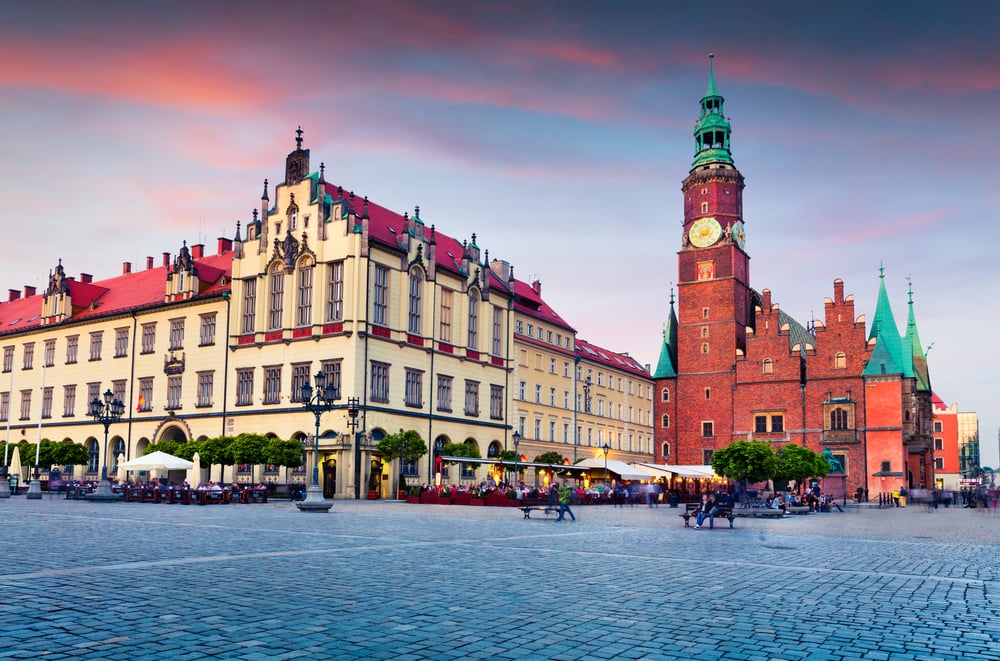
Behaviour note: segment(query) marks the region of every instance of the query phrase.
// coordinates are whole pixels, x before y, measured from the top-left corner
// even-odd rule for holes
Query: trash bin
[[[19,495],[19,478],[20,476],[16,473],[10,475],[9,479],[9,483],[11,495]]]
[[[673,508],[677,508],[678,506],[679,499],[677,494],[673,492],[670,496],[670,507]]]

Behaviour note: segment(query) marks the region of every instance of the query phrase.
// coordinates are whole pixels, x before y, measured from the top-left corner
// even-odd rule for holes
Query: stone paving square
[[[579,521],[560,523],[541,517],[527,520],[514,508],[415,505],[389,501],[337,501],[329,514],[302,514],[291,504],[200,506],[69,501],[46,498],[30,501],[17,497],[0,501],[0,659],[166,660],[433,659],[577,659],[904,660],[1000,660],[1000,516],[964,509],[860,509],[771,520],[737,519],[734,529],[685,529],[674,508],[574,507]]]

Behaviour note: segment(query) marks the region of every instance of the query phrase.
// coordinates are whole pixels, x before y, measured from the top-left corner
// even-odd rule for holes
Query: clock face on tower
[[[744,226],[741,221],[738,221],[732,225],[731,231],[732,239],[740,249],[743,249],[745,244],[745,235]]]
[[[690,242],[696,247],[702,248],[711,246],[718,241],[722,234],[722,229],[718,221],[711,217],[697,219],[690,228],[689,233]]]

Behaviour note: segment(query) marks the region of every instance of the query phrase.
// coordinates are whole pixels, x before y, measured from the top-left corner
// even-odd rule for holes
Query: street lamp
[[[358,423],[359,407],[359,399],[355,397],[348,398],[348,424],[351,429],[352,438],[354,445],[354,483],[355,499],[360,501],[361,459],[361,454],[360,443],[356,431]]]
[[[606,442],[602,447],[604,454],[604,462],[605,476],[605,480],[608,481],[608,470],[607,468],[608,454],[611,448]]]
[[[591,377],[588,375],[583,385],[584,391],[584,411],[589,414],[591,411],[591,403],[590,390],[592,383]]]
[[[124,414],[125,406],[121,400],[114,397],[112,392],[109,388],[103,395],[103,401],[96,397],[90,402],[88,413],[97,422],[104,426],[104,451],[102,455],[101,479],[95,493],[89,496],[95,500],[116,500],[117,496],[112,492],[111,486],[107,478],[107,454],[109,447],[108,435],[111,423],[119,421]]]
[[[512,435],[514,448],[515,452],[515,488],[518,484],[518,479],[519,475],[518,470],[519,452],[518,448],[519,446],[520,436],[519,432],[515,430]]]
[[[312,479],[312,483],[307,487],[305,500],[295,503],[299,510],[306,512],[328,512],[333,503],[324,499],[322,490],[319,484],[319,448],[320,420],[322,413],[331,410],[334,406],[335,400],[339,399],[339,392],[333,382],[327,383],[326,374],[321,370],[315,374],[315,389],[310,385],[307,376],[300,388],[300,398],[305,409],[313,413],[315,417],[314,452],[314,463]]]

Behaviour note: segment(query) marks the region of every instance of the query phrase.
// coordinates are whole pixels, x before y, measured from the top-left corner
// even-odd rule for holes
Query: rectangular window
[[[115,336],[114,357],[118,358],[127,356],[128,352],[129,332],[128,328],[115,329]]]
[[[451,376],[439,375],[437,382],[437,409],[440,411],[450,412],[452,409],[452,389],[453,379]]]
[[[389,269],[385,266],[376,264],[374,271],[373,298],[373,323],[384,326],[387,325],[388,281],[389,277]]]
[[[526,392],[526,381],[520,381],[519,384],[518,399],[525,402]]]
[[[502,386],[496,385],[490,385],[490,418],[496,420],[503,420],[504,400],[504,390]]]
[[[153,378],[151,377],[139,378],[139,398],[137,406],[137,410],[141,412],[147,412],[152,410],[153,382]]]
[[[773,414],[771,417],[771,431],[774,433],[783,432],[783,414]]]
[[[45,341],[43,361],[44,366],[49,367],[54,366],[56,340],[53,339]]]
[[[406,368],[405,376],[405,405],[411,407],[422,407],[422,383],[423,371]]]
[[[550,387],[549,405],[553,407],[556,405],[556,387]]]
[[[714,437],[714,426],[713,422],[702,422],[702,436],[707,438]]]
[[[767,425],[767,415],[755,415],[755,433],[767,433],[768,430]]]
[[[155,323],[147,323],[142,324],[141,337],[141,354],[149,354],[154,352],[155,348]]]
[[[306,383],[310,383],[310,363],[292,363],[292,370],[291,391],[289,401],[294,402],[302,402],[302,386]]]
[[[334,399],[340,399],[341,387],[342,380],[341,375],[342,373],[340,360],[329,360],[321,362],[320,367],[325,376],[325,381],[328,386],[332,384],[334,389]]]
[[[113,399],[124,402],[126,397],[125,393],[126,389],[126,379],[119,379],[112,381],[111,389],[113,394]]]
[[[183,318],[169,320],[169,334],[168,341],[169,343],[168,350],[183,350],[185,321]]]
[[[78,357],[78,351],[79,335],[72,335],[67,337],[66,354],[66,364],[73,364],[77,363]]]
[[[497,356],[502,355],[502,331],[503,311],[501,308],[494,306],[493,311],[492,336],[492,355]]]
[[[202,314],[200,320],[199,346],[209,346],[215,344],[216,320],[216,313]]]
[[[254,372],[253,368],[237,369],[236,406],[247,406],[253,404],[253,392]]]
[[[541,391],[542,387],[540,384],[536,384],[535,389],[535,403],[541,404]]]
[[[256,287],[257,283],[255,278],[250,278],[243,281],[242,323],[241,330],[242,334],[255,333],[256,298]]]
[[[276,404],[280,402],[281,382],[281,366],[274,367],[264,367],[264,383],[263,404]]]
[[[165,407],[166,410],[171,411],[177,410],[181,408],[182,396],[182,375],[173,375],[168,377],[167,392],[167,401]]]
[[[541,440],[541,419],[535,419],[534,421],[533,438]]]
[[[881,464],[881,472],[886,473],[892,472],[891,471],[891,461],[882,461]]]
[[[935,421],[934,424],[934,432],[937,433],[941,433],[943,429],[942,422],[940,421]]]
[[[10,398],[10,392],[0,393],[0,420],[5,422],[9,420]]]
[[[299,269],[299,279],[298,296],[296,318],[296,325],[300,327],[311,325],[312,296],[313,282],[313,275],[314,269],[310,267]]]
[[[284,272],[280,271],[270,275],[270,291],[268,321],[268,330],[277,330],[283,328]]]
[[[943,471],[944,467],[944,465],[943,458],[938,457],[934,459],[935,463],[935,470],[939,471]]]
[[[212,403],[214,383],[214,372],[211,371],[197,372],[198,385],[197,398],[197,407],[210,407]]]
[[[552,374],[556,374],[556,359],[554,358],[550,358],[550,365],[549,372]]]
[[[30,418],[31,398],[32,390],[21,390],[21,401],[20,420],[27,420]]]
[[[549,421],[549,442],[555,442],[556,426],[555,421]]]
[[[76,384],[72,385],[68,385],[64,386],[64,408],[63,417],[73,417],[75,408]]]
[[[382,362],[372,361],[371,366],[371,389],[370,396],[373,402],[387,403],[389,400],[389,371],[390,365]]]
[[[943,449],[943,439],[939,438],[935,438],[934,441],[934,449],[937,451],[942,451]]]
[[[470,380],[465,380],[465,415],[479,416],[479,382]]]
[[[452,329],[453,299],[454,291],[447,289],[441,289],[440,294],[441,298],[439,331],[439,340],[450,343],[452,342]]]
[[[32,341],[24,345],[23,354],[23,370],[29,370],[33,368],[34,344]]]
[[[703,465],[711,465],[712,457],[715,451],[711,450],[703,450]]]
[[[15,348],[12,346],[4,347],[3,366],[3,372],[8,373],[12,371],[12,369],[14,358],[14,354]]]
[[[41,414],[42,418],[52,418],[53,387],[47,387],[43,389],[42,398],[42,412]]]
[[[101,331],[90,333],[90,360],[93,361],[101,360],[103,337],[103,332]]]
[[[338,261],[329,264],[329,288],[327,304],[327,322],[341,321],[343,317],[344,293],[344,261]]]

